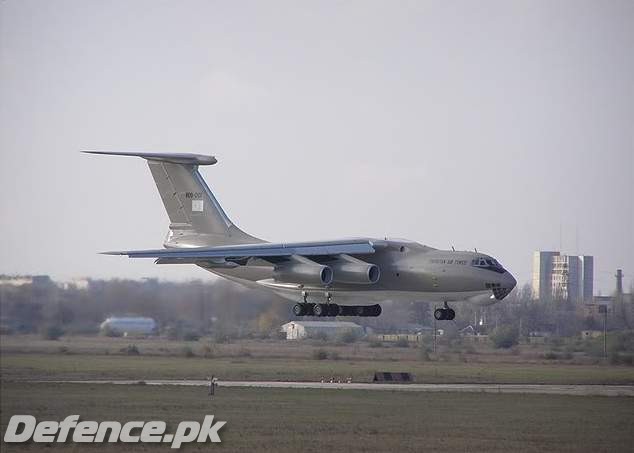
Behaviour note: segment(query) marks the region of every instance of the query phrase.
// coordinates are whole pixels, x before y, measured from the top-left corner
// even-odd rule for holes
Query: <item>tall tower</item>
[[[623,295],[623,276],[622,269],[617,269],[615,277],[616,277],[616,293],[617,297],[619,297]]]

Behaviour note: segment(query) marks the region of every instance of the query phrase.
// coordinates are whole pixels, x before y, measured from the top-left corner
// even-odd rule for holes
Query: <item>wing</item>
[[[375,252],[374,243],[368,239],[352,239],[348,240],[285,243],[263,243],[210,247],[146,250],[110,251],[101,253],[109,255],[126,255],[131,258],[158,258],[157,263],[162,264],[193,263],[204,261],[221,265],[227,262],[232,262],[236,264],[242,264],[250,258],[259,258],[272,261],[282,258],[295,255],[304,256],[328,256],[346,254],[358,255],[371,254]]]

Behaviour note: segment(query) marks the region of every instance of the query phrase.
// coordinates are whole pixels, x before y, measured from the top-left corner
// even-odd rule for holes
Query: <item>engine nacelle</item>
[[[328,266],[318,264],[304,263],[287,263],[287,264],[276,266],[273,272],[273,277],[276,281],[281,282],[308,284],[315,284],[327,286],[331,284],[333,280],[333,270]]]
[[[378,282],[380,278],[380,269],[377,265],[365,262],[347,255],[342,255],[338,261],[330,264],[331,267],[334,273],[334,281],[338,283],[357,284],[373,284]]]

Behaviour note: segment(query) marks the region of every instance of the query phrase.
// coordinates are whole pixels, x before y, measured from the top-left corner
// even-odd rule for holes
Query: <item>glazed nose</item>
[[[497,300],[501,300],[505,298],[512,290],[516,286],[517,282],[515,278],[507,271],[503,276],[501,286],[493,289],[494,296]]]
[[[504,285],[509,291],[509,292],[516,286],[517,282],[517,281],[510,272],[507,271],[505,275],[505,280]]]

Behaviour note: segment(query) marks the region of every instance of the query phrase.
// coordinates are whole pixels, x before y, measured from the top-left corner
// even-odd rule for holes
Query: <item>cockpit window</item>
[[[479,257],[471,260],[471,264],[472,266],[484,268],[492,270],[499,272],[504,272],[504,268],[496,259],[490,258]]]

